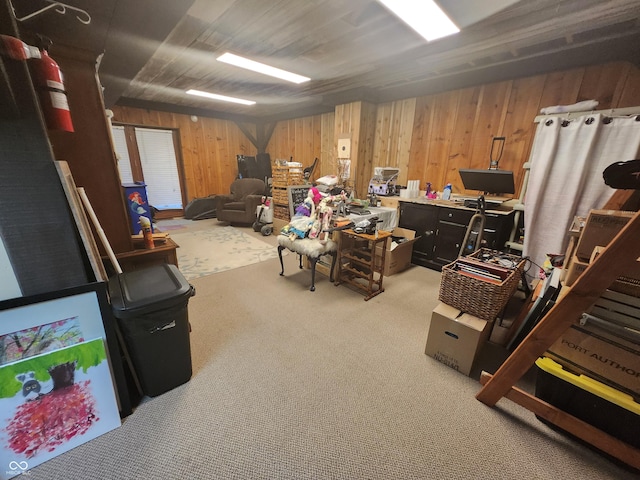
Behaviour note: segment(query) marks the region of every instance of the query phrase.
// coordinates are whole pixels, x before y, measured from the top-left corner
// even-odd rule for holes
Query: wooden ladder
[[[568,291],[542,319],[516,349],[493,375],[483,371],[480,380],[483,386],[475,398],[492,408],[500,398],[505,397],[526,408],[538,416],[631,466],[640,469],[640,450],[614,437],[538,398],[514,386],[517,381],[532,367],[534,363],[584,312],[588,310],[613,282],[630,262],[636,261],[640,255],[640,212],[638,212],[587,269],[582,274]]]

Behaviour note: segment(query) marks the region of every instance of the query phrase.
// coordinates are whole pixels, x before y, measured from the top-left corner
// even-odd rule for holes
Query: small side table
[[[176,250],[179,246],[171,238],[167,238],[165,243],[157,244],[154,249],[139,248],[134,241],[135,250],[116,254],[116,257],[123,271],[127,272],[144,268],[154,265],[165,264],[172,264],[178,266],[177,254]],[[106,256],[102,259],[108,274],[113,274],[113,268],[109,258]]]
[[[351,229],[341,231],[340,246],[338,253],[338,272],[336,284],[346,283],[365,293],[365,302],[383,291],[383,276],[386,252],[386,243],[392,232],[379,231],[377,235],[363,234],[357,233]],[[380,246],[381,253],[377,251]]]

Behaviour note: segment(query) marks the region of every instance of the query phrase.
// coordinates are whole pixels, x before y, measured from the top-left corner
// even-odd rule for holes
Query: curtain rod
[[[595,114],[603,114],[609,116],[623,116],[640,114],[640,106],[634,107],[617,108],[602,110],[583,111],[573,112],[566,112],[543,115],[537,115],[534,120],[535,124],[541,121],[549,118],[558,117],[570,118],[584,115]]]

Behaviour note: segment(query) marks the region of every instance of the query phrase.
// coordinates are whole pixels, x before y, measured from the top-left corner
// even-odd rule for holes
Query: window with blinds
[[[136,141],[148,200],[149,204],[160,210],[183,209],[179,175],[173,140],[173,132],[169,130],[143,128],[135,127],[135,133]],[[119,157],[118,166],[122,183],[134,183],[130,157],[126,141],[125,128],[121,126],[113,126],[114,148]]]
[[[123,126],[112,126],[112,136],[114,144],[114,148],[117,158],[117,163],[120,175],[121,184],[129,184],[134,182],[132,172],[130,160],[126,142],[125,131]]]

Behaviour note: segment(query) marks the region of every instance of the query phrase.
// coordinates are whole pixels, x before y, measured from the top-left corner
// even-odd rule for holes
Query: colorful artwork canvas
[[[120,418],[103,340],[99,338],[0,366],[0,477],[15,475],[26,471],[77,446],[120,426]]]
[[[0,365],[48,352],[84,341],[78,317],[73,317],[45,324],[32,327],[0,336]]]

